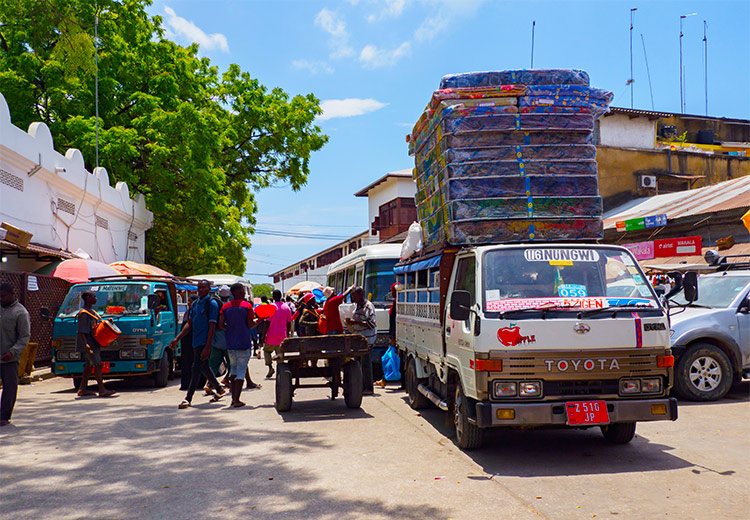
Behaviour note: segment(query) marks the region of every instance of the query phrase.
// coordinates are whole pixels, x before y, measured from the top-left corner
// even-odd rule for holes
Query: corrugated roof
[[[637,199],[604,214],[604,229],[613,229],[618,221],[653,215],[666,214],[669,221],[683,217],[716,212],[738,208],[750,208],[750,175],[696,189]]]
[[[22,251],[27,251],[42,256],[50,256],[65,259],[75,258],[70,252],[63,250],[53,248],[39,244],[31,243],[27,246],[23,246],[4,240],[0,240],[0,250],[12,250],[14,249]]]

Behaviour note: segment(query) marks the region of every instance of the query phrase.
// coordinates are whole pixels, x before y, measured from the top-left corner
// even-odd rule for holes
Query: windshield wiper
[[[684,306],[686,307],[705,308],[713,308],[710,306],[699,304],[693,302],[686,305]]]

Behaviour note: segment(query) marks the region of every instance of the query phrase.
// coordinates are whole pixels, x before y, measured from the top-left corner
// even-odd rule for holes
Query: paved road
[[[292,412],[280,416],[273,407],[273,385],[267,381],[263,389],[243,394],[248,406],[238,410],[197,395],[192,409],[177,410],[182,394],[175,384],[157,390],[141,386],[143,381],[110,382],[120,395],[112,399],[76,398],[70,380],[54,379],[21,388],[12,426],[0,429],[0,518],[193,518],[370,519],[587,518],[744,518],[750,506],[750,386],[746,383],[721,402],[701,405],[683,403],[678,422],[639,424],[638,436],[629,446],[606,445],[598,431],[494,431],[485,450],[465,454],[455,447],[440,411],[413,412],[404,401],[402,393],[391,387],[365,399],[361,410],[347,410],[341,398],[331,403],[323,389],[299,390]],[[253,359],[252,372],[262,374],[262,363]]]

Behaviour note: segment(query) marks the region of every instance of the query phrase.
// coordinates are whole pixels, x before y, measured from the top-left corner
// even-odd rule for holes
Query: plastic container
[[[339,313],[342,324],[345,324],[347,319],[352,319],[354,315],[356,308],[356,303],[341,303],[338,308]]]

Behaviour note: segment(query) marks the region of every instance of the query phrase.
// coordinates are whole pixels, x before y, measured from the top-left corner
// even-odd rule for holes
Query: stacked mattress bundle
[[[593,143],[594,121],[607,111],[613,95],[609,92],[589,87],[589,76],[581,70],[523,70],[446,75],[407,140],[416,165],[414,175],[418,189],[416,198],[424,245],[447,244],[475,244],[530,240],[575,240],[600,238],[602,206],[597,183],[596,149]]]

